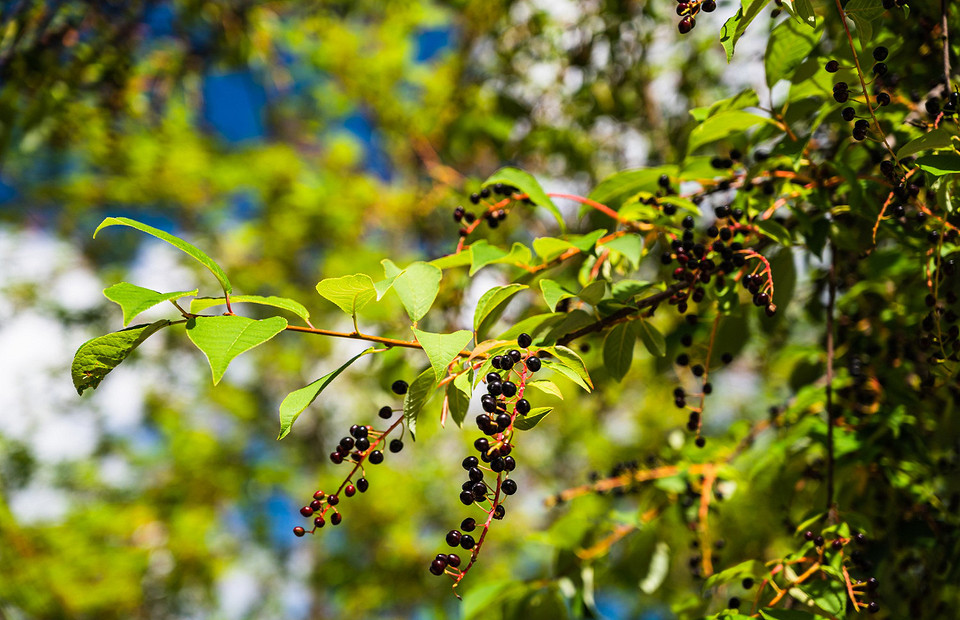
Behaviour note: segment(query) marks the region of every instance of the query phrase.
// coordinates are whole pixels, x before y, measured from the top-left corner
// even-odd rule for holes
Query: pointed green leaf
[[[596,306],[603,298],[606,292],[606,282],[603,280],[597,280],[587,285],[578,293],[578,297],[583,301],[591,305]]]
[[[916,161],[917,166],[923,170],[936,176],[942,176],[948,174],[960,172],[960,155],[953,153],[947,153],[943,154],[935,154],[919,157]]]
[[[748,560],[735,565],[712,575],[704,582],[703,589],[707,590],[716,586],[741,580],[746,577],[758,579],[765,575],[768,571],[764,567],[763,563],[756,560]]]
[[[547,415],[553,411],[554,407],[537,407],[539,408],[534,408],[525,416],[516,416],[514,423],[514,428],[518,430],[530,430],[542,421]]]
[[[496,246],[491,245],[485,240],[480,240],[471,245],[472,262],[469,274],[471,276],[485,266],[493,263],[507,256],[508,252]]]
[[[394,278],[399,275],[403,271],[398,267],[389,259],[382,259],[381,263],[383,267],[385,276],[387,278]]]
[[[591,191],[587,197],[592,200],[605,205],[616,210],[624,201],[642,191],[653,192],[657,190],[659,178],[663,175],[674,177],[677,172],[677,166],[662,166],[653,168],[626,170],[614,174],[606,178]]]
[[[572,245],[582,252],[587,253],[591,251],[596,245],[597,241],[607,233],[607,229],[597,229],[582,235],[569,235],[566,240]]]
[[[175,236],[150,226],[125,217],[106,217],[94,232],[93,237],[96,238],[97,234],[104,228],[117,225],[127,226],[149,234],[170,244],[189,255],[210,270],[217,279],[226,295],[232,293],[232,287],[226,275],[220,266],[216,263],[206,254],[191,244]]]
[[[528,288],[528,285],[518,284],[507,285],[495,287],[485,292],[478,302],[474,315],[474,329],[479,338],[500,317],[510,300],[519,292]]]
[[[577,297],[573,293],[569,292],[556,282],[548,279],[540,280],[540,286],[545,302],[552,312],[554,312],[558,303],[563,299]]]
[[[261,321],[239,316],[218,316],[216,317],[197,317],[189,320],[186,325],[188,338],[206,355],[211,368],[214,384],[219,383],[230,362],[237,356],[271,339],[286,328],[287,322],[283,317],[270,317]]]
[[[121,362],[148,337],[160,329],[171,324],[169,320],[162,320],[149,324],[139,325],[91,339],[79,347],[72,362],[71,372],[74,385],[80,395],[88,388],[96,388],[107,374]]]
[[[768,42],[764,60],[767,84],[771,87],[782,79],[790,79],[803,61],[815,48],[821,37],[822,32],[819,28],[812,30],[794,20],[786,20],[777,25],[771,33]]]
[[[666,343],[664,337],[658,329],[647,321],[643,319],[638,319],[639,324],[637,332],[639,337],[649,352],[656,357],[664,357],[666,354]]]
[[[458,426],[462,426],[463,422],[468,411],[472,392],[471,382],[467,372],[456,375],[453,381],[448,384],[446,392],[450,412],[453,419]]]
[[[280,432],[276,440],[283,439],[291,430],[293,424],[299,416],[320,394],[335,378],[362,356],[373,351],[373,346],[353,357],[337,369],[304,387],[290,393],[284,398],[279,408],[280,416]]]
[[[451,254],[430,261],[431,264],[443,270],[458,267],[472,265],[472,251],[469,247],[457,253]]]
[[[771,119],[748,112],[739,110],[723,112],[709,118],[694,128],[690,135],[688,143],[688,153],[692,153],[699,147],[744,131],[761,123],[772,123]]]
[[[758,611],[764,620],[819,620],[821,617],[816,615],[811,612],[799,610],[787,609],[762,608]]]
[[[849,0],[844,7],[845,13],[855,24],[862,51],[865,52],[869,49],[873,35],[873,22],[881,18],[884,12],[881,2],[874,0]]]
[[[902,159],[922,151],[929,150],[937,150],[951,147],[955,134],[941,127],[933,130],[907,143],[897,151],[897,159]]]
[[[634,269],[638,269],[644,246],[642,237],[637,234],[627,234],[620,237],[615,238],[603,244],[603,247],[612,250],[621,254],[628,260]]]
[[[123,313],[123,325],[127,326],[134,317],[146,310],[165,301],[178,299],[187,296],[198,294],[198,290],[167,293],[161,293],[125,282],[122,282],[109,287],[103,291],[105,297],[121,306]]]
[[[772,219],[766,220],[758,220],[753,222],[756,227],[765,235],[782,245],[787,246],[792,245],[792,237],[790,232],[780,223]]]
[[[415,323],[425,315],[432,305],[439,291],[439,287],[443,272],[437,267],[424,262],[415,262],[410,265],[399,274],[393,284],[393,288],[397,293],[411,320]]]
[[[632,280],[621,280],[612,285],[612,297],[619,302],[624,303],[632,299],[637,295],[645,291],[653,286],[651,282]]]
[[[417,420],[420,413],[436,387],[437,382],[433,368],[426,368],[410,385],[404,398],[403,407],[404,416],[411,436],[415,438]]]
[[[604,366],[615,380],[621,381],[629,370],[633,360],[634,345],[637,338],[635,320],[616,324],[609,332],[604,340],[603,351]]]
[[[724,24],[721,30],[721,43],[726,52],[727,62],[729,63],[734,53],[735,46],[749,25],[771,0],[741,0],[741,7],[734,16],[728,19]]]
[[[461,352],[474,335],[469,330],[460,330],[450,334],[442,334],[426,332],[414,328],[413,331],[417,339],[430,361],[435,373],[436,381],[439,382],[447,373],[447,367]]]
[[[483,183],[484,187],[497,183],[503,183],[517,188],[521,192],[526,194],[534,204],[547,208],[556,219],[561,230],[565,228],[562,216],[559,210],[532,175],[522,170],[510,167],[505,167],[497,171]]]
[[[590,392],[591,388],[578,373],[557,361],[548,359],[543,361],[543,367],[556,372],[566,377],[581,387],[588,392]]]
[[[580,379],[576,382],[589,391],[593,389],[593,384],[585,365],[583,361],[577,353],[566,347],[561,345],[543,347],[547,352],[551,353],[559,364],[573,373]]]
[[[321,296],[337,305],[348,315],[352,317],[362,308],[376,297],[377,293],[372,278],[365,274],[359,273],[352,275],[325,279],[316,284],[316,290]]]
[[[544,262],[548,262],[558,257],[568,250],[574,247],[573,244],[559,238],[547,237],[535,238],[532,245],[534,252],[541,257]]]
[[[300,303],[291,299],[274,296],[244,295],[230,296],[231,304],[240,303],[249,303],[277,308],[289,311],[306,321],[309,321],[309,311]],[[224,297],[201,297],[191,300],[190,313],[197,313],[211,307],[225,304]]]
[[[526,383],[525,389],[535,389],[549,395],[554,396],[562,400],[563,400],[563,395],[559,387],[552,381],[545,379],[540,379],[538,380],[530,381]]]

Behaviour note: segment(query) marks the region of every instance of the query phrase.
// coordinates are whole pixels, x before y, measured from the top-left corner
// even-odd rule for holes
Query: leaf
[[[231,304],[238,303],[249,303],[279,308],[289,311],[302,318],[305,322],[309,321],[309,311],[300,303],[291,299],[273,296],[244,295],[230,296]],[[201,297],[191,300],[190,311],[196,313],[213,306],[226,304],[223,297]]]
[[[699,122],[718,113],[729,110],[736,110],[759,105],[759,97],[754,89],[749,88],[743,90],[731,97],[717,101],[709,106],[705,106],[692,109],[690,113],[693,118]],[[707,157],[708,161],[713,158]]]
[[[629,301],[639,294],[647,290],[653,286],[651,282],[632,280],[622,280],[613,284],[611,288],[612,295],[615,300],[619,302],[624,303]]]
[[[552,312],[554,312],[558,303],[563,299],[577,297],[573,293],[569,292],[556,282],[548,279],[540,280],[540,286],[545,302]]]
[[[579,374],[561,363],[551,360],[543,360],[543,367],[554,371],[566,377],[581,387],[588,392],[590,392],[591,388],[582,378]]]
[[[603,343],[603,354],[604,366],[616,381],[621,381],[628,371],[632,363],[634,346],[637,338],[636,328],[633,320],[615,325],[608,333]]]
[[[643,319],[639,319],[639,324],[638,335],[648,351],[653,355],[657,357],[664,357],[666,354],[666,343],[664,337],[658,329],[647,321]]]
[[[410,385],[403,401],[403,409],[404,415],[407,425],[412,437],[415,437],[417,418],[428,400],[436,386],[437,382],[435,378],[435,373],[432,368],[426,368]]]
[[[943,128],[937,128],[907,143],[898,150],[897,155],[899,160],[925,150],[937,150],[952,147],[952,139],[957,135]]]
[[[703,590],[708,590],[713,587],[740,580],[746,577],[759,578],[766,574],[767,572],[763,563],[756,560],[749,560],[730,567],[707,578],[703,585]]]
[[[283,317],[270,317],[261,321],[239,316],[218,316],[216,317],[196,317],[189,320],[186,325],[188,338],[206,355],[211,368],[214,384],[219,383],[230,362],[237,356],[271,339],[286,328],[287,322]]]
[[[495,287],[485,292],[478,302],[474,315],[474,330],[479,338],[499,318],[514,295],[529,287],[520,283]]]
[[[605,229],[596,229],[587,234],[579,235],[569,235],[566,240],[575,247],[584,253],[590,252],[595,246],[598,240],[604,236],[608,231]]]
[[[540,237],[534,239],[532,246],[535,253],[542,258],[543,262],[549,262],[575,246],[567,241],[561,239],[550,237]]]
[[[469,265],[472,263],[472,251],[469,247],[457,253],[451,254],[430,261],[431,264],[441,269],[447,269]]]
[[[603,280],[597,280],[582,288],[578,295],[579,298],[586,303],[595,306],[602,300],[606,292],[606,282]]]
[[[127,326],[134,317],[148,309],[167,300],[173,300],[192,295],[197,295],[198,290],[167,293],[161,293],[125,282],[121,282],[107,288],[103,292],[106,298],[120,305],[123,312],[123,325]]]
[[[770,34],[764,60],[767,84],[771,87],[782,79],[790,79],[802,62],[815,48],[822,34],[821,30],[817,29],[811,30],[794,20],[786,20],[777,25]]]
[[[526,194],[534,204],[547,208],[556,219],[561,230],[566,228],[559,210],[532,175],[520,169],[510,167],[506,167],[494,172],[482,185],[487,186],[497,183],[503,183],[517,188],[521,192]]]
[[[748,112],[739,110],[730,110],[709,118],[694,128],[690,135],[688,143],[688,153],[692,153],[699,147],[712,142],[723,139],[735,134],[740,133],[760,123],[772,123],[771,119]]]
[[[603,247],[610,249],[623,255],[631,264],[634,270],[638,268],[644,246],[642,237],[637,234],[628,234],[615,238],[603,244]]]
[[[325,279],[316,284],[316,290],[321,296],[335,304],[351,317],[355,317],[356,313],[376,297],[377,293],[372,278],[365,274],[359,273],[352,275]]]
[[[613,209],[617,209],[624,201],[642,191],[657,191],[659,178],[664,174],[671,178],[677,174],[677,166],[662,166],[660,167],[620,171],[606,178],[591,191],[587,197],[592,200],[604,204]]]
[[[953,153],[947,154],[936,154],[919,157],[916,161],[917,166],[928,173],[938,176],[960,172],[960,155]]]
[[[818,616],[810,612],[797,610],[763,608],[758,611],[765,620],[818,620]]]
[[[521,430],[531,430],[550,413],[553,411],[553,407],[537,407],[539,408],[534,408],[525,416],[516,416],[514,423],[514,428]]]
[[[547,347],[543,348],[550,353],[564,366],[576,374],[581,380],[581,385],[585,387],[589,386],[588,391],[593,389],[593,384],[585,365],[583,361],[577,353],[566,347],[561,345]]]
[[[106,217],[92,234],[94,239],[102,228],[118,225],[124,225],[141,231],[167,242],[190,256],[199,262],[212,272],[219,282],[226,295],[232,293],[232,287],[225,273],[219,265],[212,260],[209,256],[193,245],[175,236],[150,226],[125,217]]]
[[[727,62],[730,62],[734,53],[735,46],[749,25],[761,11],[771,0],[742,0],[742,5],[735,15],[727,20],[722,27],[720,41],[726,53]]]
[[[525,389],[535,389],[549,395],[554,396],[562,400],[563,400],[563,395],[559,387],[552,381],[545,379],[538,379],[540,380],[528,381],[526,384]]]
[[[435,373],[437,383],[446,375],[448,366],[461,352],[474,335],[469,330],[459,330],[450,334],[441,334],[426,332],[414,328],[413,331],[417,339],[430,361]]]
[[[792,0],[793,11],[800,22],[812,28],[816,28],[816,15],[811,0]]]
[[[792,245],[792,238],[791,234],[785,227],[775,220],[769,218],[768,220],[753,221],[753,224],[765,235],[782,245],[787,246]]]
[[[485,240],[481,240],[472,244],[470,248],[471,250],[472,261],[469,275],[472,276],[478,271],[485,266],[495,262],[507,256],[508,252],[496,246],[491,245]]]
[[[279,409],[280,419],[280,432],[276,440],[282,440],[291,430],[293,424],[299,416],[320,394],[335,378],[362,356],[373,351],[373,346],[353,357],[337,369],[304,387],[289,393],[282,401]]]
[[[167,320],[162,320],[149,324],[139,325],[91,339],[79,347],[72,363],[71,372],[74,385],[80,395],[88,388],[96,389],[105,376],[122,361],[147,338],[158,330],[172,323]]]
[[[415,262],[410,265],[399,274],[393,284],[393,288],[397,293],[411,320],[415,323],[425,315],[432,305],[439,291],[439,287],[443,272],[437,267],[424,262]]]
[[[455,377],[453,381],[448,384],[446,394],[451,414],[455,422],[458,426],[462,426],[463,422],[468,411],[471,398],[472,390],[470,379],[467,372],[463,372]]]
[[[851,0],[844,6],[844,11],[849,18],[854,22],[860,42],[862,51],[867,52],[873,37],[873,23],[883,15],[884,11],[880,2],[876,0]]]

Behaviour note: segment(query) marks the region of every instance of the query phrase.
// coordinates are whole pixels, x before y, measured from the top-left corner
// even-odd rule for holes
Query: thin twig
[[[831,243],[831,261],[828,274],[828,298],[826,324],[826,386],[825,390],[826,396],[827,443],[827,512],[833,511],[834,506],[834,424],[832,402],[833,361],[834,355],[834,309],[836,293],[836,246]]]

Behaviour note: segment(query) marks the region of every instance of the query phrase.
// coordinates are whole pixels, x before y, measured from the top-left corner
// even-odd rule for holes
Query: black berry
[[[532,343],[532,338],[529,334],[525,333],[521,333],[517,339],[518,346],[522,348],[528,348]]]
[[[401,380],[397,380],[392,384],[391,388],[393,392],[399,395],[407,394],[406,393],[408,389],[408,385],[406,381]]]
[[[304,536],[305,532],[304,528],[300,526],[297,526],[293,528],[293,532],[297,537],[301,537]]]
[[[375,465],[380,464],[383,460],[383,453],[378,450],[374,450],[368,457],[369,462]]]

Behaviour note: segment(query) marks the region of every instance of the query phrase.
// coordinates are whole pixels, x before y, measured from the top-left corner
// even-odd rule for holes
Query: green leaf
[[[769,118],[741,110],[730,110],[709,118],[694,128],[690,135],[688,145],[688,153],[692,153],[699,147],[744,131],[761,123],[772,123]]]
[[[321,296],[337,305],[349,316],[355,317],[356,313],[376,297],[377,293],[372,278],[365,274],[359,273],[352,275],[325,279],[316,284],[316,290]]]
[[[495,287],[485,292],[478,302],[474,315],[474,330],[479,338],[500,316],[513,296],[529,287],[522,284],[511,284],[509,285]]]
[[[96,388],[107,374],[120,363],[147,338],[158,330],[172,323],[167,320],[162,320],[149,324],[139,325],[91,339],[79,347],[72,363],[71,372],[74,385],[80,395],[88,388]]]
[[[543,360],[543,367],[556,372],[566,377],[581,387],[588,392],[590,392],[591,388],[578,373],[559,362],[551,360]]]
[[[916,161],[917,166],[928,173],[938,176],[960,172],[960,155],[953,153],[947,154],[938,154],[928,155],[918,158]]]
[[[559,387],[552,381],[545,379],[538,379],[540,380],[528,381],[525,387],[527,389],[535,389],[549,395],[554,396],[562,400],[563,400],[563,395]]]
[[[393,288],[397,293],[411,320],[415,323],[425,315],[432,305],[439,291],[440,282],[442,278],[442,271],[437,267],[424,262],[415,262],[410,265],[399,274],[393,284]]]
[[[472,259],[471,268],[468,274],[471,276],[485,266],[494,263],[507,256],[508,252],[496,246],[491,245],[485,240],[479,240],[470,246]]]
[[[517,416],[514,422],[514,428],[521,430],[531,430],[551,412],[553,411],[553,407],[537,407],[539,408],[534,408],[525,416]]]
[[[628,371],[632,363],[634,346],[637,337],[635,321],[627,321],[616,325],[608,332],[603,345],[603,354],[604,366],[616,381],[621,381]]]
[[[613,284],[611,288],[613,297],[617,302],[625,303],[631,300],[636,296],[652,287],[652,283],[644,281],[630,280],[622,280]]]
[[[782,245],[787,246],[792,245],[792,237],[789,231],[782,225],[778,222],[772,219],[768,219],[753,222],[756,227],[765,235]]]
[[[463,422],[468,411],[472,392],[471,382],[467,372],[463,372],[455,377],[453,381],[448,384],[446,392],[450,412],[453,419],[458,426],[462,426]]]
[[[922,151],[929,150],[936,150],[950,148],[955,134],[943,128],[937,128],[907,143],[898,150],[897,155],[897,159],[902,159]]]
[[[717,101],[709,106],[700,107],[689,110],[692,117],[699,122],[703,121],[707,118],[728,110],[739,110],[748,107],[754,107],[759,105],[759,97],[754,89],[749,88],[743,90],[731,97]],[[707,157],[708,161],[713,158]]]
[[[595,306],[602,300],[606,292],[606,282],[603,280],[596,280],[582,288],[578,295],[579,298],[586,303]]]
[[[437,382],[435,378],[435,371],[431,368],[426,368],[414,381],[409,387],[403,402],[403,411],[406,422],[411,435],[415,439],[416,426],[418,417],[420,413],[436,387]]]
[[[745,577],[759,578],[766,574],[767,572],[763,563],[756,560],[749,560],[730,567],[709,577],[703,584],[703,589],[708,590],[713,587],[728,583],[735,581],[739,581]]]
[[[484,182],[482,186],[488,186],[497,183],[503,183],[517,188],[521,192],[526,194],[534,204],[547,208],[556,219],[561,230],[566,228],[559,210],[532,175],[520,169],[509,167],[505,167],[497,171]]]
[[[605,205],[616,210],[624,201],[642,191],[657,191],[659,178],[663,175],[674,177],[677,173],[677,166],[663,166],[659,167],[621,171],[606,178],[591,191],[587,197],[592,200]]]
[[[261,321],[239,316],[218,316],[216,317],[198,317],[190,319],[186,326],[188,337],[206,356],[211,367],[214,385],[219,383],[230,362],[237,356],[271,339],[286,328],[287,322],[283,317],[270,317]]]
[[[610,249],[623,255],[631,264],[634,269],[638,269],[644,246],[642,237],[637,234],[627,234],[622,236],[615,238],[603,244],[603,247]]]
[[[596,229],[587,234],[579,235],[569,235],[566,240],[575,247],[584,253],[590,252],[595,246],[598,240],[604,236],[608,231],[605,229]]]
[[[547,279],[540,280],[540,286],[545,302],[552,312],[554,312],[558,303],[563,299],[576,297],[577,296],[568,291],[555,281]]]
[[[550,237],[542,237],[534,239],[532,246],[535,253],[542,258],[543,262],[548,262],[558,257],[568,250],[574,247],[573,244],[561,239]]]
[[[666,354],[666,343],[664,337],[658,329],[647,321],[642,318],[638,320],[639,324],[638,335],[648,351],[653,355],[657,357],[664,357]]]
[[[106,298],[120,305],[123,312],[123,325],[127,326],[134,317],[146,310],[158,304],[168,300],[173,300],[192,295],[197,295],[198,290],[167,293],[161,293],[125,282],[121,282],[107,288],[103,292]]]
[[[816,15],[811,0],[784,0],[784,8],[800,22],[812,28],[816,28]]]
[[[464,266],[471,265],[473,260],[471,248],[468,247],[460,252],[443,256],[429,262],[440,269],[447,269]]]
[[[92,234],[94,239],[102,228],[118,225],[131,227],[151,235],[172,245],[192,257],[210,270],[217,279],[225,293],[229,295],[232,291],[232,287],[225,273],[219,265],[212,260],[209,256],[193,245],[181,239],[163,231],[126,217],[106,217]]]
[[[870,46],[871,41],[873,37],[873,22],[880,18],[884,12],[881,2],[877,0],[851,0],[845,5],[844,10],[847,15],[855,24],[860,42],[862,51],[866,52]]]
[[[300,303],[291,299],[273,296],[244,295],[230,296],[231,304],[240,303],[249,303],[279,308],[292,312],[307,322],[309,321],[309,311]],[[197,313],[212,306],[225,305],[224,297],[200,297],[191,300],[190,313]]]
[[[818,616],[810,612],[797,610],[763,608],[758,611],[765,620],[819,620]]]
[[[461,352],[474,335],[469,330],[460,330],[450,334],[441,334],[426,332],[414,328],[413,331],[417,339],[430,361],[435,373],[437,383],[446,375],[448,366]]]
[[[790,79],[802,62],[815,48],[822,34],[821,30],[817,29],[812,30],[793,20],[786,20],[777,25],[770,34],[764,60],[767,84],[771,87],[782,79]]]
[[[580,379],[579,384],[589,391],[593,389],[593,384],[585,365],[583,361],[577,353],[566,347],[561,345],[546,347],[544,349],[551,353],[561,365],[574,373]]]
[[[734,53],[735,46],[749,25],[771,0],[742,0],[742,5],[735,15],[727,20],[722,27],[720,41],[726,53],[727,62],[730,62]]]
[[[276,440],[282,440],[291,430],[293,424],[299,416],[320,394],[335,378],[362,356],[373,351],[373,346],[353,357],[337,369],[302,388],[289,393],[283,400],[279,408],[280,420],[280,432]]]

